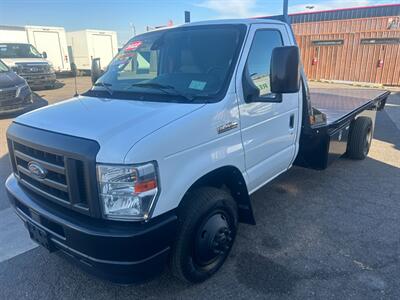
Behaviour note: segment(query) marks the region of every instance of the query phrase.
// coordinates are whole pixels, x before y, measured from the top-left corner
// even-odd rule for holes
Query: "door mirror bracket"
[[[91,73],[91,78],[92,84],[95,84],[97,80],[101,77],[103,72],[102,71],[100,63],[100,58],[94,58],[93,60],[92,58]]]

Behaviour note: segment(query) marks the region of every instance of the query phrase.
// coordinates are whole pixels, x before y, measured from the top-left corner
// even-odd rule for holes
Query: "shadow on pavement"
[[[386,105],[383,111],[377,112],[376,119],[376,124],[374,134],[374,139],[390,143],[394,145],[395,149],[400,150],[400,134],[399,129],[394,122],[388,115],[389,110],[391,114],[393,110],[399,110],[396,113],[400,116],[400,93],[395,93],[389,97],[392,103],[394,101],[391,99],[398,99],[397,103],[398,107],[394,107],[389,104]],[[381,125],[384,124],[384,126]]]
[[[53,88],[32,88],[33,91],[41,91],[52,90],[59,89],[65,86],[65,84],[64,83],[57,80],[55,83]]]
[[[7,154],[0,157],[0,210],[9,207],[8,201],[4,185],[7,178],[11,173],[11,168],[10,164],[9,155]]]

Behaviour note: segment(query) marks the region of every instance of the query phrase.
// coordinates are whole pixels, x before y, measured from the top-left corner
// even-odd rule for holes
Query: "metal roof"
[[[289,17],[292,24],[299,23],[326,21],[337,20],[350,19],[365,18],[372,17],[395,16],[400,16],[400,4],[391,4],[387,5],[383,5],[362,7],[358,7],[341,9],[321,11],[307,12],[298,13],[290,14]]]

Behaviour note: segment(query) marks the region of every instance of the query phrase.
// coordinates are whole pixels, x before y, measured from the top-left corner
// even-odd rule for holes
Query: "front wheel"
[[[230,194],[222,190],[210,187],[204,187],[193,191],[188,194],[179,210],[179,224],[178,235],[173,247],[170,264],[173,274],[179,278],[194,283],[204,281],[213,275],[224,263],[232,247],[237,231],[237,208],[236,203]]]

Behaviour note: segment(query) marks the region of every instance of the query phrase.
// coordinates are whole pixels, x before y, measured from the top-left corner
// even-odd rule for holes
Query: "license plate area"
[[[47,233],[47,232],[40,228],[36,225],[28,221],[25,223],[29,233],[31,239],[38,243],[40,245],[46,248],[49,252],[53,252],[56,250]]]

